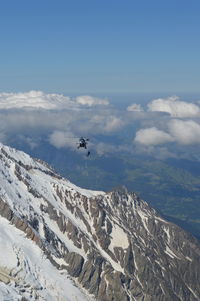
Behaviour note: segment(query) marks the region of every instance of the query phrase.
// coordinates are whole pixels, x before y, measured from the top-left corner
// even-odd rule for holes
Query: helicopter
[[[81,137],[79,140],[78,144],[77,149],[82,148],[83,148],[87,149],[87,145],[89,140],[90,139],[86,138]],[[86,155],[88,157],[90,155],[90,151],[88,151]]]
[[[81,137],[79,140],[79,142],[77,148],[80,149],[78,148],[83,148],[87,149],[87,145],[89,140],[90,139]]]

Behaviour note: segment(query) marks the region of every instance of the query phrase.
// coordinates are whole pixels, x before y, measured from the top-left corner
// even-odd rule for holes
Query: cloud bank
[[[103,105],[107,105],[105,106],[109,105],[109,101],[106,99],[101,99],[96,97],[92,97],[87,95],[83,96],[79,96],[75,98],[75,101],[79,104],[85,106],[83,105],[91,107],[92,106]]]
[[[148,110],[154,112],[165,112],[170,114],[170,116],[174,117],[187,118],[200,116],[200,107],[194,103],[190,103],[183,101],[180,100],[178,96],[172,96],[167,98],[162,98],[156,99],[152,101],[148,104]]]
[[[133,104],[127,107],[127,111],[142,112],[144,111],[141,105],[139,104]]]
[[[75,141],[74,140],[73,134],[69,132],[58,131],[54,131],[54,132],[50,134],[49,139],[50,144],[51,144],[57,148],[67,147],[74,148]]]
[[[138,153],[145,153],[149,155],[153,155],[157,158],[165,158],[174,157],[181,158],[179,157],[190,159],[192,158],[200,160],[198,149],[196,146],[200,144],[200,107],[198,104],[198,100],[196,103],[183,101],[176,96],[172,96],[167,98],[161,98],[155,99],[147,103],[146,109],[142,115],[139,123],[137,126],[138,130],[136,130],[133,142]]]
[[[156,145],[165,144],[170,142],[174,142],[181,145],[188,145],[199,144],[200,142],[200,124],[194,121],[190,120],[184,121],[185,120],[173,119],[168,122],[167,127],[168,132],[163,131],[158,129],[155,127],[147,128],[138,130],[136,133],[135,140],[134,138],[135,143],[139,143],[145,145]]]
[[[22,109],[26,108],[39,109],[47,109],[45,110],[60,109],[67,108],[72,104],[69,97],[57,94],[46,94],[40,91],[29,91],[31,92],[21,93],[0,93],[0,109]]]
[[[0,93],[0,141],[9,144],[9,141],[14,140],[21,141],[21,143],[26,144],[32,149],[38,145],[44,139],[58,149],[63,148],[76,149],[76,144],[81,136],[89,137],[97,135],[111,135],[121,130],[124,126],[124,122],[117,112],[109,104],[109,100],[91,96],[84,96],[70,97],[57,94],[49,94],[39,91],[31,91],[23,93]],[[96,145],[96,151],[102,152],[102,148],[111,150],[116,148],[111,145],[107,148],[105,143]]]
[[[67,96],[60,94],[46,94],[41,91],[31,91],[24,93],[0,93],[0,109],[23,109],[27,108],[36,109],[55,110],[72,109],[77,109],[81,106],[86,106],[107,105],[109,104],[109,100],[97,98],[90,96],[79,96],[75,98],[71,98]]]
[[[135,142],[138,143],[146,145],[157,145],[166,143],[174,141],[173,137],[169,134],[163,131],[158,129],[155,127],[150,127],[152,128],[141,129],[136,133]]]
[[[184,145],[199,144],[200,142],[200,126],[198,123],[191,120],[186,121],[180,120],[174,119],[176,120],[171,120],[168,125],[169,130],[175,141],[180,144]]]
[[[32,149],[41,144],[44,140],[59,149],[63,148],[76,150],[76,144],[81,136],[91,138],[90,145],[93,151],[100,155],[108,153],[123,152],[134,154],[136,150],[140,150],[145,151],[152,155],[153,153],[162,157],[172,156],[181,151],[186,153],[193,148],[193,153],[198,152],[196,145],[200,143],[200,108],[197,104],[184,101],[175,96],[155,99],[149,102],[146,106],[134,103],[123,109],[114,104],[110,105],[109,100],[87,95],[72,97],[56,94],[49,94],[39,91],[31,91],[23,93],[0,93],[0,141],[8,144],[14,141],[20,142],[27,145]],[[92,141],[96,141],[92,145]]]

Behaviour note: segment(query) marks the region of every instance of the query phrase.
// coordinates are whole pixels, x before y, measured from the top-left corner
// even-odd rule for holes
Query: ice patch
[[[129,244],[128,238],[126,233],[125,233],[123,229],[116,224],[111,224],[113,225],[112,229],[111,238],[112,238],[111,243],[109,246],[109,248],[113,253],[114,251],[114,247],[120,247],[124,249],[128,248]]]
[[[145,229],[149,235],[150,234],[151,234],[149,230],[147,225],[148,223],[147,224],[148,218],[148,217],[142,210],[138,210],[137,212],[140,217]]]
[[[6,285],[0,282],[0,300],[20,300],[23,296],[32,301],[37,300],[35,299],[52,301],[59,300],[73,301],[77,300],[86,301],[91,300],[85,296],[73,283],[70,279],[68,274],[61,275],[60,271],[55,268],[45,256],[43,256],[42,250],[30,240],[26,238],[26,235],[21,231],[12,226],[5,218],[0,217],[0,237],[2,238],[0,241],[0,249],[5,251],[0,253],[0,267],[5,266],[9,267],[9,270],[12,271],[10,276],[14,279],[10,283]],[[28,292],[28,285],[24,295],[20,290],[20,299],[19,298],[19,290],[28,284],[32,291],[33,299]],[[4,295],[6,291],[8,295]]]
[[[170,256],[170,257],[174,259],[174,258],[181,259],[168,247],[170,246],[166,246],[166,248],[165,253]]]

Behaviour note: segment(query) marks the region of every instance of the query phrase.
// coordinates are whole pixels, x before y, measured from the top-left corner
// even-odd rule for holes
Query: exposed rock
[[[85,289],[93,296],[95,300],[106,301],[200,301],[200,245],[197,240],[177,226],[164,220],[156,211],[134,193],[129,193],[125,187],[118,188],[108,193],[96,193],[79,189],[58,175],[50,168],[39,160],[27,159],[25,154],[19,161],[18,154],[15,158],[15,152],[3,147],[0,153],[0,178],[1,182],[0,193],[0,215],[5,218],[18,229],[26,233],[27,238],[32,240],[40,247],[44,254],[57,269],[68,272],[71,278],[75,280],[76,284]],[[0,280],[9,285],[9,278],[6,273],[0,272]],[[12,184],[12,194],[10,189]]]
[[[72,252],[67,254],[66,254],[64,258],[66,262],[68,265],[67,269],[70,275],[74,277],[78,277],[80,274],[81,273],[84,262],[84,260],[82,256],[76,253]]]

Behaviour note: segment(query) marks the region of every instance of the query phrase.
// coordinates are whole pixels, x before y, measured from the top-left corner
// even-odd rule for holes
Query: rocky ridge
[[[197,240],[177,226],[164,220],[157,212],[135,194],[127,191],[125,187],[119,188],[107,193],[85,190],[78,187],[58,175],[46,164],[14,149],[1,145],[0,150],[0,214],[2,218],[6,218],[12,226],[23,232],[29,240],[40,249],[43,255],[61,274],[66,273],[73,282],[80,290],[87,300],[112,301],[172,301],[195,301],[200,300],[200,245]],[[38,300],[43,300],[40,290],[22,288],[20,283],[16,281],[16,268],[8,269],[0,262],[0,281],[8,287],[14,284],[20,299],[35,300],[37,295]],[[73,300],[64,295],[52,298],[52,300]],[[19,260],[18,264],[23,265]],[[43,287],[41,291],[47,289]]]

